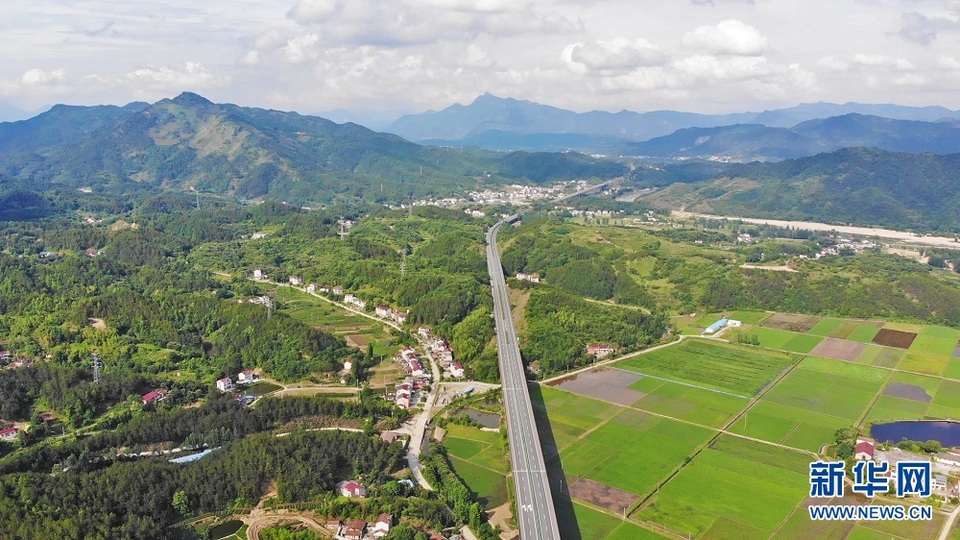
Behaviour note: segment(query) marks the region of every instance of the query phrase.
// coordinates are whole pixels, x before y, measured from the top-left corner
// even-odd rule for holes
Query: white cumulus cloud
[[[62,82],[65,76],[65,71],[61,69],[50,71],[45,71],[39,68],[35,68],[24,72],[21,78],[21,83],[25,86],[42,86],[53,85]]]
[[[652,66],[662,64],[666,55],[657,47],[643,39],[637,39],[632,41],[622,37],[611,40],[607,41],[602,40],[569,46],[568,51],[564,56],[569,62],[582,65],[591,70],[617,70],[632,69],[643,66]]]
[[[709,53],[716,54],[727,54],[753,56],[762,54],[768,48],[768,40],[755,28],[735,19],[722,20],[715,26],[701,26],[683,36],[683,43]]]

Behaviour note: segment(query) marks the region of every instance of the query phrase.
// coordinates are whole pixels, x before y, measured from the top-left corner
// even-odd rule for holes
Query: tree
[[[173,494],[172,503],[173,507],[182,515],[185,516],[189,515],[189,508],[187,494],[184,490],[178,490]]]

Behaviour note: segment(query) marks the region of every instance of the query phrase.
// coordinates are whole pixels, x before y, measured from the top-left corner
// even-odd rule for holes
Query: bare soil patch
[[[590,371],[571,375],[562,379],[549,383],[549,385],[591,397],[624,405],[631,405],[645,396],[645,393],[626,388],[643,377],[641,375],[614,368],[601,367]]]
[[[508,300],[513,307],[512,312],[514,325],[518,336],[525,335],[527,330],[527,324],[525,316],[525,308],[530,298],[531,292],[519,289],[510,289],[508,286]]]
[[[885,395],[921,402],[928,403],[932,402],[932,396],[928,395],[925,389],[917,385],[897,382],[890,382],[884,392]]]
[[[367,347],[369,342],[366,337],[359,335],[348,335],[344,337],[348,346],[349,346],[363,349]]]
[[[582,477],[569,486],[569,492],[572,497],[585,501],[619,514],[625,508],[631,507],[638,498],[637,495]]]
[[[827,337],[811,351],[811,355],[848,361],[853,361],[860,356],[866,347],[866,344],[857,342]]]
[[[88,323],[94,328],[101,330],[106,329],[106,325],[104,320],[99,318],[88,318]]]
[[[889,329],[881,329],[873,339],[873,342],[879,345],[904,349],[908,349],[918,335],[916,333]]]
[[[806,333],[816,325],[821,319],[817,317],[799,314],[779,313],[775,313],[762,322],[762,326],[772,328],[801,333]]]

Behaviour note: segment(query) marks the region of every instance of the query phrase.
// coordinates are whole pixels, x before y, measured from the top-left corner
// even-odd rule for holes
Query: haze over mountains
[[[443,110],[403,116],[386,129],[416,142],[452,146],[477,146],[500,150],[513,149],[559,151],[570,149],[591,152],[673,158],[726,156],[741,160],[790,158],[847,147],[872,146],[894,151],[929,151],[943,153],[960,150],[960,137],[955,130],[960,113],[941,107],[912,107],[889,105],[812,103],[776,110],[715,115],[668,111],[610,113],[601,111],[579,113],[535,103],[484,94],[468,105],[454,105]],[[650,144],[632,144],[645,140]]]

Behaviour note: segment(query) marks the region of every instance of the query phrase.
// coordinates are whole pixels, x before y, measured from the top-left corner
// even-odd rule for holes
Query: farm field
[[[498,432],[484,431],[476,427],[453,424],[448,424],[446,435],[443,442],[455,470],[471,490],[475,492],[484,508],[493,508],[502,504],[508,500],[507,479],[504,473],[509,470],[505,452]]]
[[[566,474],[585,477],[627,492],[640,495],[646,492],[675,469],[700,445],[706,442],[713,433],[707,429],[653,416],[634,410],[624,410],[608,422],[562,450],[560,455]],[[623,474],[630,469],[632,474]]]
[[[728,394],[702,389],[649,377],[644,377],[629,386],[630,389],[646,393],[644,397],[634,403],[634,407],[675,418],[713,427],[720,427],[732,416],[744,408],[748,402],[745,398]]]
[[[778,538],[893,539],[935,538],[945,518],[937,513],[932,523],[811,522],[807,513],[810,463],[833,440],[837,429],[887,420],[960,418],[960,330],[939,326],[765,313],[738,331],[759,336],[760,348],[726,343],[737,335],[731,331],[717,339],[687,338],[681,343],[636,356],[583,375],[577,384],[541,388],[540,402],[560,448],[559,459],[566,474],[584,538],[644,538],[613,527],[615,523],[672,531],[675,536],[694,538]],[[687,319],[691,331],[714,322],[723,313]],[[614,515],[616,506],[625,506],[636,500],[626,523]],[[890,500],[877,498],[872,504],[892,504]],[[870,504],[850,497],[849,504]]]
[[[655,522],[685,535],[713,537],[768,538],[806,495],[809,489],[808,473],[809,457],[803,454],[723,435],[711,447],[707,448],[665,485],[647,505],[636,512],[636,517]]]
[[[683,343],[634,357],[617,363],[617,367],[647,375],[660,376],[671,380],[686,382],[731,392],[743,396],[754,394],[776,377],[781,371],[796,361],[798,356],[792,354],[697,339],[687,339]]]
[[[375,355],[391,356],[398,348],[391,345],[392,339],[386,325],[350,312],[304,292],[288,287],[278,287],[270,290],[270,294],[282,305],[281,311],[298,320],[314,327],[343,337],[355,346],[373,343]]]
[[[593,509],[578,503],[573,503],[576,520],[576,525],[579,530],[581,540],[654,540],[665,539],[666,537],[628,522],[624,522],[622,519]],[[561,532],[563,532],[565,524],[561,523]],[[574,525],[570,522],[569,526]]]

